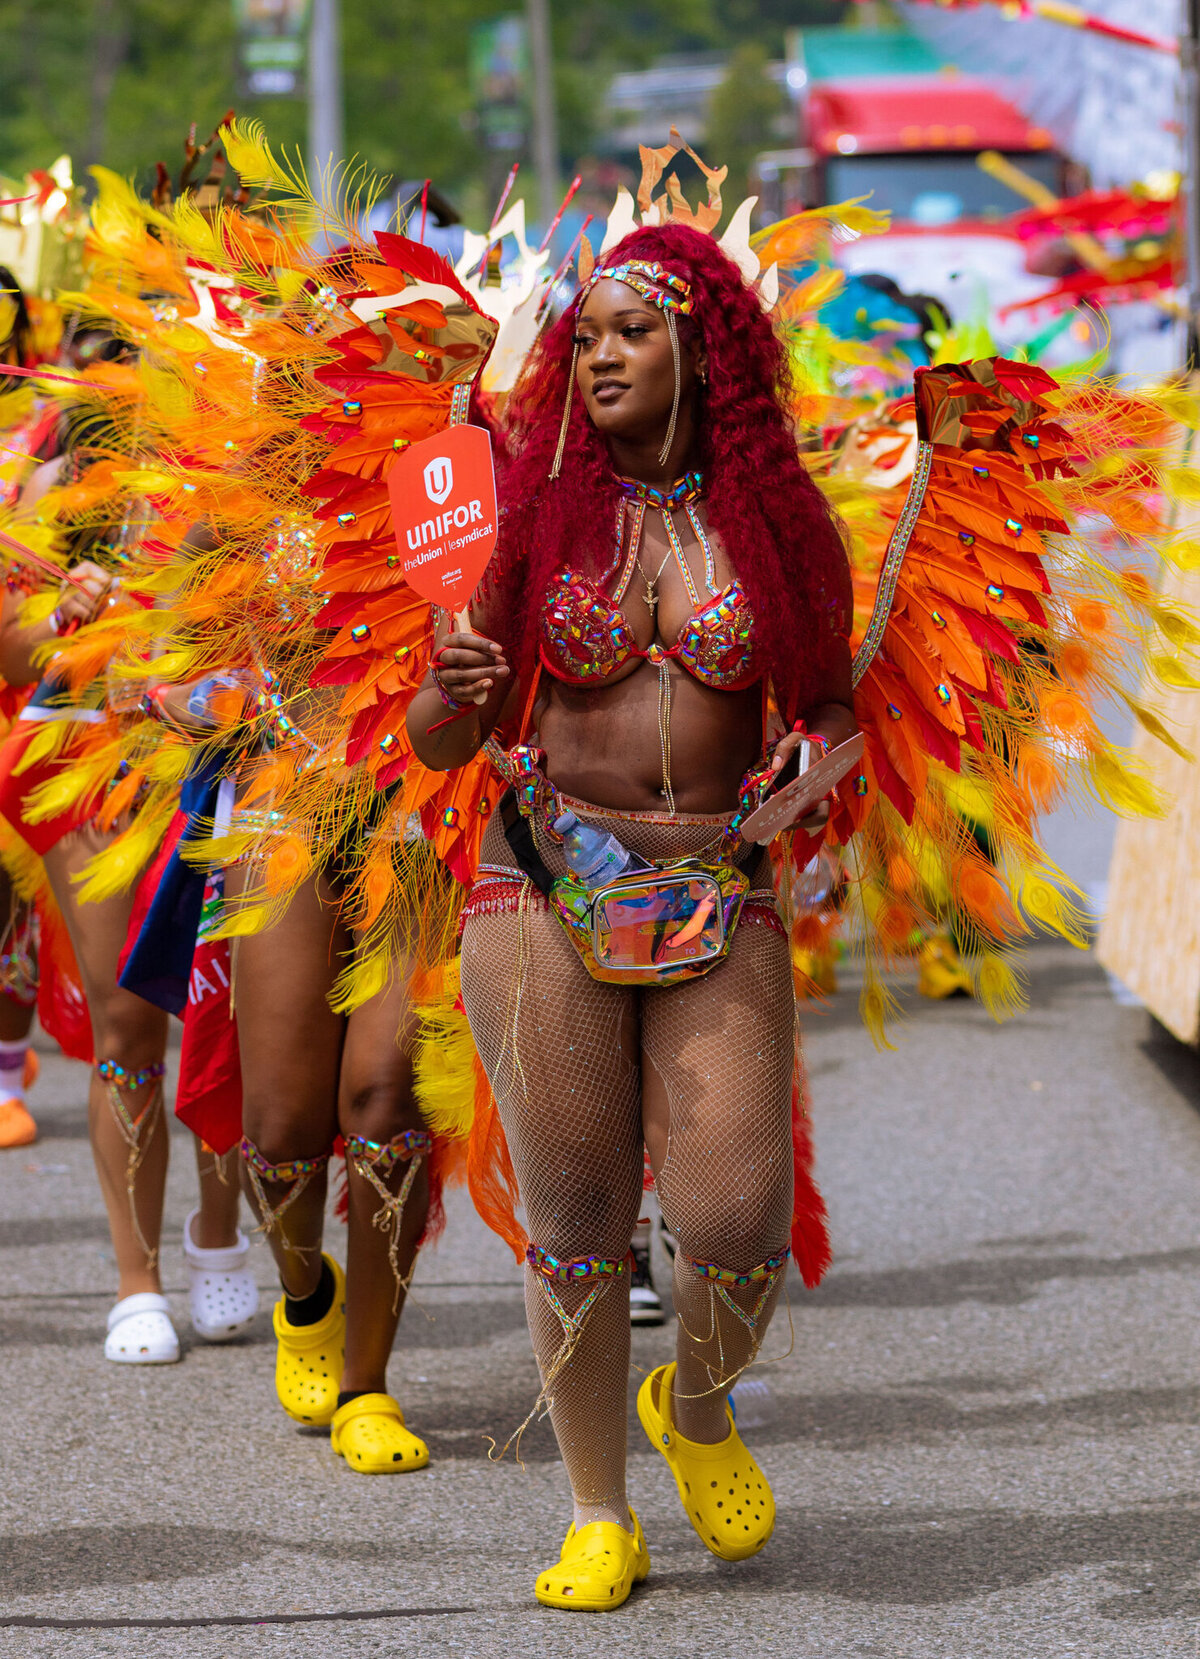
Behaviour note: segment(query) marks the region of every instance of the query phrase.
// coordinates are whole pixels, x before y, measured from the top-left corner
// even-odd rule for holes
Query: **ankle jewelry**
[[[104,1084],[113,1118],[127,1147],[126,1186],[134,1235],[146,1258],[147,1269],[152,1271],[157,1267],[158,1249],[150,1246],[141,1228],[136,1201],[136,1177],[147,1152],[164,1105],[162,1082],[166,1068],[164,1062],[157,1062],[132,1073],[115,1061],[103,1060],[96,1063],[95,1071]],[[151,1083],[157,1086],[135,1119],[124,1097]]]
[[[401,1275],[398,1257],[404,1211],[417,1175],[423,1162],[432,1151],[433,1137],[425,1130],[406,1130],[382,1143],[357,1135],[345,1135],[346,1162],[372,1187],[383,1203],[372,1219],[373,1226],[383,1231],[390,1229],[388,1244],[389,1261],[394,1277],[393,1312],[397,1307],[401,1291],[407,1291],[413,1269],[406,1278]],[[401,1161],[408,1165],[398,1191],[393,1193],[384,1181]]]

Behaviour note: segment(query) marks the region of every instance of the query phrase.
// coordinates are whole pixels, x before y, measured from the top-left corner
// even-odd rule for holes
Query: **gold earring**
[[[560,476],[568,433],[572,403],[572,397],[579,355],[579,348],[576,344],[573,351],[556,451],[549,475],[550,480],[556,480]]]
[[[660,463],[665,465],[669,455],[675,434],[681,398],[681,359],[678,335],[674,312],[668,309],[666,315],[672,349],[674,373],[674,395],[671,413],[665,439],[659,457]]]

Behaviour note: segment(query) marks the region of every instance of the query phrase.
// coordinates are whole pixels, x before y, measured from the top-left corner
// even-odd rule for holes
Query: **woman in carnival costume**
[[[807,1137],[791,1127],[798,1056],[786,937],[765,859],[737,833],[803,743],[807,757],[862,730],[864,757],[824,813],[775,843],[776,886],[784,896],[823,838],[848,848],[849,902],[872,945],[861,1008],[877,1032],[890,1002],[877,963],[904,949],[921,912],[920,861],[934,855],[946,870],[986,1004],[1001,1014],[1021,1000],[1007,947],[1033,921],[1074,936],[1079,924],[1033,834],[1033,815],[1061,785],[1045,736],[1066,732],[1094,790],[1132,811],[1153,809],[1150,789],[1094,727],[1087,696],[1114,671],[1090,646],[1099,628],[1128,648],[1158,627],[1185,646],[1198,636],[1136,580],[1097,568],[1069,535],[1065,514],[1144,491],[1164,426],[1160,407],[1092,384],[1065,390],[1038,369],[999,361],[947,366],[917,376],[915,467],[865,614],[852,621],[849,562],[837,525],[798,459],[787,358],[764,309],[772,294],[736,215],[722,247],[707,235],[721,214],[714,174],[708,207],[693,217],[672,178],[662,202],[651,194],[674,150],[645,152],[640,231],[625,199],[594,266],[584,253],[579,299],[537,344],[510,407],[497,571],[473,604],[470,629],[443,627],[429,679],[409,709],[409,736],[425,766],[456,769],[485,751],[512,788],[484,832],[478,881],[465,910],[461,973],[466,1010],[498,1103],[529,1223],[527,1307],[547,1405],[571,1483],[575,1514],[558,1563],[537,1577],[538,1600],[572,1611],[615,1608],[650,1570],[646,1541],[626,1493],[627,1253],[640,1199],[644,1138],[676,1250],[677,1361],[653,1372],[638,1390],[638,1414],[706,1548],[728,1560],[751,1556],[769,1540],[776,1515],[768,1481],[732,1423],[725,1396],[759,1350],[792,1250],[809,1284],[828,1260],[821,1204],[808,1176]],[[937,778],[965,765],[984,782],[998,828],[987,859]],[[682,883],[709,879],[723,897],[723,938],[710,894],[684,926],[669,920]],[[655,921],[653,954],[620,905],[631,890]],[[1086,476],[1086,456],[1104,455],[1103,489]],[[705,942],[707,961],[674,966]]]
[[[780,768],[806,735],[830,748],[852,736],[847,555],[825,502],[801,465],[782,398],[785,359],[758,297],[714,240],[688,224],[636,231],[599,259],[578,301],[536,349],[513,413],[513,456],[503,485],[508,511],[494,597],[475,610],[483,634],[453,633],[440,650],[434,684],[414,701],[409,730],[427,765],[458,766],[490,736],[516,681],[538,743],[516,752],[514,779],[526,819],[491,819],[463,938],[464,1002],[499,1105],[531,1229],[526,1301],[547,1402],[571,1481],[576,1511],[560,1564],[537,1579],[539,1601],[573,1608],[616,1606],[649,1568],[646,1543],[626,1498],[624,1428],[629,1346],[627,1255],[641,1200],[643,1138],[650,1150],[662,1211],[676,1240],[674,1299],[680,1322],[676,1363],[654,1372],[639,1394],[639,1412],[675,1472],[697,1530],[715,1552],[736,1560],[760,1550],[775,1524],[769,1488],[730,1421],[725,1395],[761,1346],[795,1237],[809,1282],[819,1279],[827,1249],[819,1200],[793,1188],[794,1007],[788,949],[763,851],[737,842],[737,819],[756,797],[764,766]],[[528,880],[567,872],[555,819],[568,810],[647,860],[715,866],[745,901],[724,961],[709,974],[632,990],[596,979]],[[509,844],[523,826],[530,838],[520,865]],[[782,741],[767,761],[768,718]]]
[[[0,954],[0,1147],[20,1147],[37,1140],[37,1126],[25,1103],[25,1091],[38,1075],[38,1056],[27,1041],[36,1009],[43,1029],[72,1058],[91,1058],[86,1013],[63,922],[38,862],[25,847],[20,835],[0,818],[0,912],[5,918]],[[64,439],[64,412],[49,383],[37,379],[40,367],[52,370],[57,357],[72,370],[82,368],[91,342],[65,323],[59,306],[45,295],[25,294],[13,270],[0,266],[0,362],[9,372],[0,371],[0,514],[8,522],[27,520],[58,472]],[[42,201],[41,245],[58,244],[57,267],[72,264],[72,249],[82,241],[85,218],[75,199],[55,190],[59,205],[49,210]],[[12,541],[0,541],[9,621],[24,598],[44,584],[46,573],[31,572]],[[0,682],[0,720],[6,733],[32,694],[33,684]],[[14,672],[24,677],[27,666],[22,659]]]
[[[79,311],[61,362],[44,383],[58,407],[59,452],[37,469],[11,504],[6,533],[10,579],[0,622],[0,658],[8,682],[32,692],[0,749],[0,807],[14,836],[2,855],[22,890],[37,896],[42,917],[42,1005],[83,1014],[83,1032],[42,1017],[70,1054],[95,1062],[89,1094],[89,1128],[118,1270],[118,1300],[108,1315],[105,1354],[116,1362],[151,1364],[178,1361],[180,1346],[162,1290],[159,1248],[168,1152],[164,1094],[166,1017],[117,983],[139,879],[155,849],[144,823],[137,855],[97,890],[79,885],[87,869],[137,824],[138,784],[120,771],[121,730],[96,659],[73,671],[66,648],[72,636],[103,614],[118,633],[142,607],[120,594],[120,579],[149,523],[144,503],[128,489],[128,468],[147,453],[131,353],[96,319],[103,313],[105,286],[125,264],[120,234],[105,222],[104,191],[87,249],[95,292],[73,297]],[[237,1188],[228,1169],[197,1141],[200,1202],[186,1222],[184,1240],[193,1327],[206,1340],[224,1341],[248,1328],[258,1304],[245,1235],[237,1229]],[[46,591],[57,569],[62,582]]]

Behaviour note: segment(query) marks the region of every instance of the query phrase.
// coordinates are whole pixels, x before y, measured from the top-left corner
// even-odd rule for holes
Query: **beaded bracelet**
[[[831,750],[830,740],[818,733],[809,732],[802,721],[797,721],[793,726],[792,730],[810,743],[819,747],[821,759],[825,758]]]
[[[454,712],[461,711],[466,705],[461,704],[450,695],[445,688],[435,667],[431,672],[431,678],[442,702],[447,709]]]
[[[468,706],[461,703],[448,692],[441,680],[439,672],[442,664],[442,656],[446,647],[443,645],[436,650],[430,662],[430,674],[434,685],[445,707],[452,712],[458,712]]]

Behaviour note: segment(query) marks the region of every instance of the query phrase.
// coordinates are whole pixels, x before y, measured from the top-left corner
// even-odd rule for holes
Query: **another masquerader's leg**
[[[526,1310],[552,1421],[572,1488],[577,1528],[596,1522],[630,1526],[625,1484],[629,1335],[627,1255],[641,1200],[643,1156],[632,998],[627,992],[591,980],[557,922],[541,907],[518,914],[471,914],[463,938],[462,986],[473,1034],[493,1086],[524,1202],[532,1245],[526,1279]]]
[[[133,889],[95,903],[81,903],[74,878],[111,839],[90,824],[62,838],[45,856],[47,874],[66,923],[80,971],[91,1022],[96,1060],[89,1092],[89,1128],[95,1162],[105,1200],[119,1276],[119,1301],[110,1314],[106,1354],[111,1359],[144,1363],[178,1359],[180,1350],[161,1291],[158,1256],[168,1152],[162,1081],[168,1015],[117,985],[117,968],[133,905]]]
[[[250,1238],[239,1228],[241,1156],[236,1146],[219,1156],[198,1137],[193,1135],[200,1203],[184,1220],[183,1251],[189,1286],[189,1305],[193,1331],[206,1342],[223,1342],[243,1334],[252,1325],[259,1306],[259,1294],[250,1262]]]
[[[344,1022],[329,1006],[328,993],[336,971],[336,952],[349,946],[349,933],[335,922],[332,893],[323,879],[302,886],[276,924],[267,931],[239,939],[234,954],[234,988],[243,1081],[244,1173],[247,1190],[276,1261],[285,1297],[276,1306],[274,1319],[278,1345],[276,1384],[282,1406],[296,1420],[328,1424],[336,1409],[343,1362],[344,1320],[341,1272],[322,1253],[328,1160],[337,1130],[336,1108]],[[226,893],[232,900],[240,896],[248,874],[245,867],[226,871]]]
[[[738,929],[727,960],[706,977],[666,990],[645,991],[642,1002],[643,1081],[646,1128],[664,1218],[679,1242],[674,1267],[674,1304],[679,1320],[677,1364],[652,1374],[639,1395],[639,1408],[651,1439],[665,1453],[664,1434],[674,1434],[674,1469],[688,1516],[713,1552],[735,1559],[761,1549],[773,1527],[774,1507],[765,1478],[730,1429],[726,1395],[759,1350],[785,1275],[793,1201],[791,1102],[795,1036],[793,990],[786,937],[767,921],[747,917]]]
[[[200,1203],[190,1224],[190,1235],[193,1243],[201,1249],[226,1250],[235,1245],[237,1240],[240,1199],[240,1160],[236,1147],[222,1155],[215,1154],[196,1136],[195,1149]]]
[[[428,1159],[432,1142],[413,1096],[412,1045],[416,1027],[405,1000],[408,963],[398,945],[393,960],[395,978],[389,986],[349,1015],[341,1063],[339,1122],[346,1144],[348,1207],[345,1364],[332,1436],[334,1448],[359,1472],[390,1473],[426,1466],[429,1456],[426,1445],[406,1427],[400,1405],[387,1391],[386,1370],[429,1209]]]

